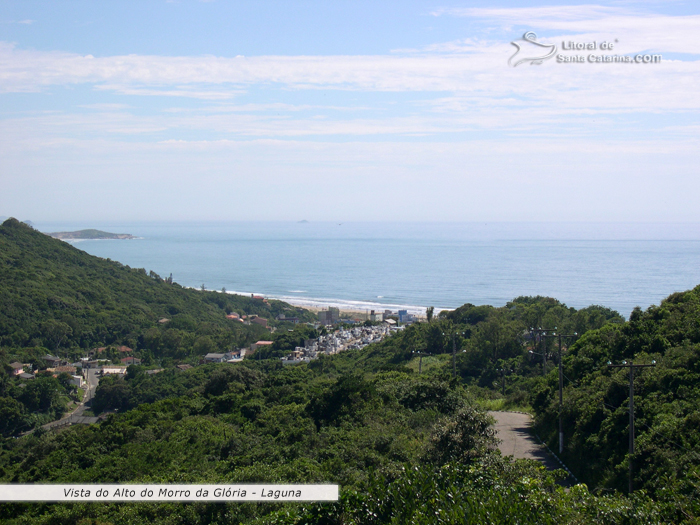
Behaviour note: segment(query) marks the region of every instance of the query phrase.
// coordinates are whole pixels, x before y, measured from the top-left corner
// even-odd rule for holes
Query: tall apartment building
[[[330,325],[334,324],[338,322],[340,313],[338,308],[333,307],[329,307],[328,310],[318,312],[319,322],[323,325]]]

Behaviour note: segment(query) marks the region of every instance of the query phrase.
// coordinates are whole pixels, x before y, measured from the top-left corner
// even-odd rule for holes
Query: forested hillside
[[[587,333],[570,349],[563,361],[566,384],[564,395],[564,426],[567,444],[563,458],[582,480],[595,487],[623,490],[627,487],[628,463],[628,438],[629,378],[628,369],[610,368],[607,363],[619,364],[625,361],[656,366],[635,371],[636,450],[633,457],[635,468],[634,486],[656,495],[673,493],[679,496],[679,506],[687,498],[695,498],[700,487],[700,286],[690,291],[672,294],[658,306],[651,307],[646,311],[634,310],[628,323],[608,326]],[[532,400],[539,420],[538,429],[554,443],[559,409],[553,395],[558,383],[555,373],[551,372],[544,383],[533,393]]]
[[[132,374],[126,380],[133,394],[161,393],[97,425],[73,427],[58,433],[37,433],[24,439],[4,441],[0,454],[0,482],[141,483],[332,482],[341,485],[341,499],[338,503],[312,504],[129,503],[99,504],[0,504],[0,514],[8,524],[193,524],[264,523],[303,524],[403,524],[466,523],[634,523],[636,518],[647,524],[678,520],[673,505],[638,495],[632,500],[617,496],[593,496],[583,485],[568,492],[555,483],[557,476],[545,472],[533,461],[510,462],[494,450],[493,431],[486,416],[459,382],[438,371],[423,375],[390,371],[373,374],[329,374],[335,356],[288,368],[273,361],[255,361],[197,367],[170,378]],[[162,388],[169,383],[175,385],[169,393]]]
[[[49,237],[14,219],[9,219],[0,226],[0,348],[11,349],[41,347],[51,352],[78,357],[88,348],[122,343],[130,348],[152,352],[157,357],[187,357],[214,349],[246,344],[264,335],[267,331],[255,325],[248,326],[226,318],[227,313],[255,314],[272,320],[281,313],[306,319],[314,319],[309,312],[278,301],[265,302],[231,294],[186,289],[144,269],[133,269],[116,262],[91,256],[64,242]],[[167,323],[157,323],[161,319],[170,319]]]
[[[311,317],[286,304],[181,288],[145,271],[96,258],[10,219],[0,227],[0,362],[21,358],[38,363],[46,351],[74,357],[97,345],[123,344],[135,349],[148,366],[130,366],[125,377],[104,377],[94,398],[94,412],[115,411],[101,423],[48,432],[38,429],[23,438],[0,438],[0,483],[119,483],[332,482],[341,485],[341,500],[337,503],[302,504],[142,503],[0,504],[0,523],[100,525],[113,524],[344,524],[523,523],[697,523],[700,518],[698,499],[698,359],[700,347],[700,288],[673,296],[645,312],[636,310],[628,323],[617,313],[599,305],[577,310],[548,297],[520,297],[500,308],[468,305],[407,327],[378,343],[292,366],[283,366],[275,356],[313,334],[310,326],[280,331],[267,355],[233,364],[201,365],[182,371],[172,365],[215,349],[244,344],[269,331],[225,318],[230,310],[270,318],[279,313]],[[558,483],[564,472],[547,473],[535,462],[504,459],[497,450],[486,407],[534,409],[539,433],[554,447],[557,438],[558,384],[555,338],[532,339],[531,326],[577,335],[564,351],[566,462],[585,483],[565,491]],[[24,385],[4,367],[0,375],[0,423],[10,431],[32,414],[58,415],[67,394],[64,378],[45,374]],[[628,376],[606,364],[626,360],[657,365],[639,372],[636,382],[638,434],[636,493],[625,496]],[[156,374],[145,373],[156,364],[166,369]]]
[[[279,301],[264,301],[228,294],[187,289],[142,269],[132,269],[119,263],[91,256],[62,241],[51,238],[14,219],[9,219],[0,226],[0,434],[9,435],[59,418],[71,403],[79,400],[79,392],[68,384],[69,377],[54,378],[51,374],[39,374],[29,382],[10,377],[10,363],[19,362],[37,370],[46,369],[45,354],[54,354],[72,363],[96,347],[126,346],[147,365],[171,367],[178,362],[197,362],[205,353],[234,349],[271,336],[268,330],[254,323],[248,325],[226,318],[227,313],[253,314],[269,319],[271,325],[278,325],[274,318],[281,313],[306,320],[315,319],[311,313]],[[98,357],[124,357],[109,349]]]

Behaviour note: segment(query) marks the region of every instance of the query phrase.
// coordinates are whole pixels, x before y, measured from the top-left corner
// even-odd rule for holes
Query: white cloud
[[[672,16],[654,14],[628,8],[590,5],[513,8],[464,8],[444,9],[433,12],[434,16],[447,15],[473,18],[499,23],[501,27],[512,30],[514,26],[538,30],[564,32],[553,35],[562,38],[575,34],[579,40],[586,40],[620,39],[619,53],[629,53],[647,50],[656,52],[700,54],[700,15]]]
[[[125,56],[98,58],[58,52],[49,53],[20,50],[8,44],[0,46],[0,89],[6,91],[33,91],[53,85],[90,84],[99,89],[127,95],[186,97],[210,100],[227,100],[254,86],[275,85],[296,89],[329,89],[366,91],[449,92],[472,98],[480,104],[501,105],[502,98],[515,97],[527,105],[545,105],[552,108],[633,109],[642,111],[697,109],[700,101],[696,95],[700,61],[665,60],[660,64],[557,64],[551,61],[540,66],[506,67],[506,60],[513,52],[509,43],[497,43],[475,52],[452,54],[423,54],[408,56],[268,56],[248,58]]]
[[[206,100],[227,100],[243,93],[242,90],[219,91],[207,90],[194,90],[187,87],[178,86],[174,89],[148,89],[141,87],[131,87],[123,85],[107,84],[96,85],[97,90],[112,91],[123,95],[142,96],[155,96],[178,97],[192,98]]]
[[[126,104],[112,103],[96,103],[92,104],[85,104],[77,106],[86,109],[94,109],[100,111],[104,111],[126,109],[130,107],[130,106]]]

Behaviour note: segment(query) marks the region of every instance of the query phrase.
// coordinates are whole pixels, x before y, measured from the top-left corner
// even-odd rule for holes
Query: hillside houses
[[[392,329],[387,326],[359,326],[348,330],[338,330],[332,333],[321,336],[317,339],[306,340],[303,347],[297,347],[289,354],[282,359],[282,364],[293,364],[303,362],[308,362],[323,354],[330,355],[346,350],[357,349],[363,348],[369,344],[380,341],[384,337],[391,333]]]

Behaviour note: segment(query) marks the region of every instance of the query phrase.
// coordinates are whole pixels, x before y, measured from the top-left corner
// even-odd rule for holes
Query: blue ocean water
[[[166,278],[171,272],[175,281],[186,286],[259,294],[300,304],[365,309],[408,307],[415,311],[433,304],[438,309],[458,307],[466,302],[499,306],[520,295],[548,295],[578,309],[595,303],[613,308],[627,317],[634,306],[649,307],[674,292],[686,290],[700,284],[700,224],[551,223],[299,223],[295,222],[93,223],[35,223],[37,229],[46,232],[96,228],[116,233],[131,233],[140,239],[80,241],[73,244],[90,254],[153,271]]]

